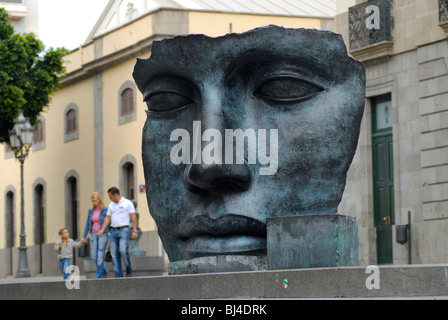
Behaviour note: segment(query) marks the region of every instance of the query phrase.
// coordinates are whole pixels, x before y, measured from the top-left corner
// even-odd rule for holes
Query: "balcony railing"
[[[392,35],[393,23],[393,18],[391,14],[392,8],[392,0],[371,0],[349,8],[349,37],[351,54],[362,61],[370,60],[385,56],[390,56],[393,43]]]
[[[445,31],[448,35],[448,0],[439,0],[439,24]]]

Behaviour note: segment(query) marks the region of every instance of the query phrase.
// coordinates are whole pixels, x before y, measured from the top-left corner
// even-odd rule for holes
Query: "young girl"
[[[59,231],[60,238],[56,243],[54,247],[55,251],[58,253],[59,267],[63,275],[63,279],[66,280],[69,278],[70,274],[66,270],[70,265],[71,260],[73,257],[73,248],[78,248],[86,242],[82,240],[79,243],[70,238],[69,237],[69,233],[67,228],[64,228]]]

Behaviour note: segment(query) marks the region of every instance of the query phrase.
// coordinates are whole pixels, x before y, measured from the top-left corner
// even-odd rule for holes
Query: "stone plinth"
[[[268,264],[270,270],[327,267],[352,266],[358,265],[358,238],[356,218],[334,214],[326,215],[307,215],[280,217],[267,218],[267,246]]]

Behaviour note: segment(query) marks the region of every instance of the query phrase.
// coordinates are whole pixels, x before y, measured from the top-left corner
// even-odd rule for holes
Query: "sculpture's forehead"
[[[312,29],[287,29],[279,27],[272,26],[256,29],[240,34],[229,34],[221,37],[213,38],[203,35],[196,35],[178,36],[154,42],[151,57],[147,59],[139,59],[134,70],[134,78],[141,91],[154,78],[167,74],[176,74],[183,77],[200,76],[207,76],[211,73],[227,72],[227,68],[233,68],[239,64],[252,64],[286,63],[295,64],[321,72],[325,71],[331,77],[343,74],[347,74],[356,62],[348,57],[345,45],[340,35],[331,32]]]
[[[346,55],[346,50],[341,37],[334,33],[312,29],[288,29],[277,27],[268,27],[251,30],[245,33],[237,34],[228,34],[221,37],[213,38],[203,35],[197,35],[179,36],[162,40],[154,43],[151,59],[170,61],[168,57],[176,57],[179,59],[193,59],[197,58],[202,59],[209,60],[217,58],[230,59],[237,57],[246,52],[253,53],[259,51],[276,55],[293,55],[305,57],[309,57],[318,53],[321,59],[327,59],[336,53],[340,55]]]

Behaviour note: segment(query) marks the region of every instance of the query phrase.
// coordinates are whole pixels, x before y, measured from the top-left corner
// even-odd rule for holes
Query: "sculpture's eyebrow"
[[[160,92],[177,92],[182,94],[192,99],[194,98],[195,92],[195,86],[189,81],[183,78],[176,75],[167,75],[163,76],[159,76],[150,80],[146,86],[145,90],[143,94],[143,100],[146,101],[148,97],[155,93]]]
[[[268,74],[275,75],[275,73],[288,73],[292,75],[302,76],[306,79],[312,79],[322,85],[329,82],[331,77],[327,70],[321,68],[305,58],[298,56],[287,55],[283,56],[279,53],[266,52],[263,50],[258,51],[250,50],[241,53],[233,59],[233,61],[226,70],[224,78],[227,85],[230,85],[238,79],[242,80],[248,83],[251,79],[262,78]]]

